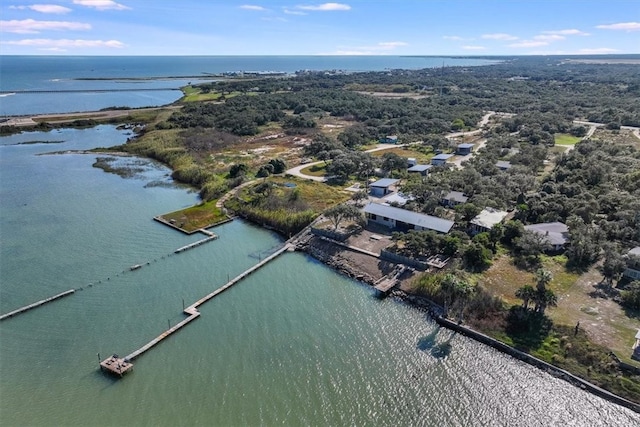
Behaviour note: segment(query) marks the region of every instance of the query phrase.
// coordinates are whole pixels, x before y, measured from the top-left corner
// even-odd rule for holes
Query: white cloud
[[[574,35],[587,36],[591,34],[575,29],[564,29],[562,30],[542,31],[542,34],[557,35],[565,36],[570,35]]]
[[[407,46],[408,44],[409,43],[399,41],[395,41],[393,42],[382,42],[378,43],[378,46],[383,49],[395,49],[396,47]]]
[[[556,34],[542,34],[544,35],[540,35],[534,36],[534,40],[547,41],[551,42],[554,41],[564,40],[565,38],[566,37]]]
[[[619,50],[611,48],[586,48],[584,49],[580,49],[578,53],[583,54],[608,54],[612,53],[619,52]]]
[[[5,32],[23,34],[36,34],[42,31],[55,31],[68,30],[72,31],[83,30],[91,30],[91,25],[86,23],[62,21],[39,21],[31,19],[27,19],[25,20],[0,21],[0,32]]]
[[[599,25],[595,28],[602,29],[614,30],[633,31],[640,31],[640,22],[627,22],[625,23],[619,23],[604,25]]]
[[[263,7],[258,5],[241,5],[240,8],[245,10],[258,11],[265,11],[268,10]]]
[[[485,34],[481,36],[484,39],[498,40],[507,41],[511,41],[516,40],[519,38],[517,37],[509,34],[501,33],[496,33],[492,34]]]
[[[545,46],[549,44],[550,43],[546,41],[532,40],[527,40],[513,44],[509,44],[508,47],[517,48],[529,48],[536,47]]]
[[[285,14],[294,15],[307,15],[307,13],[300,11],[292,10],[285,8],[284,7],[283,11]]]
[[[326,55],[377,55],[386,54],[391,51],[399,47],[408,46],[409,44],[405,42],[399,41],[393,41],[389,42],[380,42],[373,46],[360,46],[358,47],[342,46],[336,51],[330,53],[326,53]]]
[[[43,49],[56,49],[79,48],[94,48],[98,47],[115,48],[122,48],[126,46],[121,42],[116,40],[86,40],[78,39],[74,40],[70,39],[25,39],[21,40],[1,42],[2,44],[18,46],[22,46],[37,47]]]
[[[98,10],[128,10],[132,8],[116,2],[112,0],[73,0],[73,3],[79,5],[83,6],[96,8]]]
[[[318,5],[305,5],[295,6],[296,9],[312,11],[348,11],[352,7],[346,4],[336,3],[325,3]]]
[[[57,5],[47,4],[33,4],[35,5],[23,6],[9,6],[9,9],[15,9],[22,10],[29,9],[37,12],[49,14],[65,14],[72,11],[72,9],[65,7]]]
[[[477,45],[465,45],[460,47],[465,50],[471,50],[475,51],[486,50],[486,47]]]

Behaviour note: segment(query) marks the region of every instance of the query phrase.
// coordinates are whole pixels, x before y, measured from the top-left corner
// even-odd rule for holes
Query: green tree
[[[517,290],[515,294],[516,297],[523,300],[522,308],[528,311],[530,302],[535,299],[536,294],[536,290],[530,285],[525,285]]]
[[[351,198],[356,204],[356,206],[361,206],[361,202],[365,200],[368,200],[368,196],[366,192],[361,190],[354,193]]]
[[[340,204],[328,209],[324,212],[324,216],[330,220],[334,226],[334,231],[337,230],[341,222],[345,220],[360,220],[362,217],[362,213],[356,206],[349,204]]]
[[[237,164],[233,164],[230,169],[229,172],[229,177],[231,178],[235,178],[239,176],[244,175],[248,169],[247,165],[243,163],[239,163]]]
[[[607,247],[609,248],[605,248],[605,256],[600,270],[608,286],[612,286],[614,280],[619,281],[626,268],[626,261],[615,248]]]
[[[382,159],[382,163],[381,167],[386,171],[392,171],[396,170],[401,171],[407,169],[407,163],[408,161],[406,157],[402,157],[395,153],[392,152],[383,154]]]

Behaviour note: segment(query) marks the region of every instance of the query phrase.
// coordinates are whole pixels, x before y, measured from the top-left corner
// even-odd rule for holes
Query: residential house
[[[553,251],[560,251],[564,249],[569,240],[568,232],[568,228],[564,223],[558,222],[553,222],[549,223],[541,223],[528,225],[524,227],[525,229],[545,236],[548,243],[550,244]]]
[[[380,144],[381,143],[390,144],[397,144],[398,142],[398,137],[395,135],[389,135],[379,139]]]
[[[455,152],[459,155],[467,155],[471,154],[472,150],[473,150],[474,144],[468,143],[462,143],[457,146],[457,152]]]
[[[402,231],[415,230],[432,230],[441,233],[449,233],[455,222],[440,218],[395,207],[374,203],[369,203],[363,210],[369,222],[380,224],[394,230]]]
[[[408,159],[407,157],[407,167],[409,168],[416,165],[417,163],[417,162],[416,158],[409,157]]]
[[[461,192],[457,191],[451,191],[446,195],[442,198],[441,203],[443,205],[451,208],[459,204],[465,203],[468,201],[468,197]]]
[[[382,197],[393,192],[393,188],[399,180],[397,179],[383,178],[369,185],[371,195],[378,197]]]
[[[640,280],[640,247],[635,247],[628,252],[627,257],[627,269],[623,273],[623,275],[631,280]]]
[[[493,228],[497,224],[502,222],[508,214],[508,212],[499,210],[489,207],[484,209],[475,217],[470,221],[471,229],[471,234],[477,234],[483,232],[487,232]]]
[[[509,170],[512,166],[512,164],[508,161],[500,160],[496,162],[495,166],[499,169],[503,171]]]
[[[445,165],[448,159],[454,156],[452,155],[454,154],[438,154],[431,159],[431,164],[434,166],[441,166]]]
[[[407,169],[407,172],[412,173],[418,173],[423,176],[427,175],[429,170],[434,166],[432,165],[427,165],[417,164]]]

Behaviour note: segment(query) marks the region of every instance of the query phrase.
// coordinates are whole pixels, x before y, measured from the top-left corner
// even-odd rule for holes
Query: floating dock
[[[74,288],[45,299],[36,302],[20,308],[12,311],[1,316],[0,317],[0,321],[10,318],[14,316],[30,310],[43,305],[64,297],[75,293]]]
[[[223,286],[208,294],[183,310],[187,317],[177,324],[165,331],[154,339],[125,357],[121,358],[115,354],[100,362],[100,366],[101,370],[121,377],[126,373],[133,368],[132,361],[161,342],[166,338],[179,330],[200,316],[198,307],[236,284],[286,251],[294,250],[294,246],[290,244],[286,244],[274,253],[257,264],[245,271],[228,282]]]

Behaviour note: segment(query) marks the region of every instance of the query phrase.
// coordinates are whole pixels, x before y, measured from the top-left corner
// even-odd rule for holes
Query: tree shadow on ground
[[[507,335],[512,339],[514,347],[520,350],[528,352],[529,350],[538,348],[549,334],[553,324],[550,318],[544,314],[531,311],[519,306],[512,306],[506,318],[507,323],[506,330]]]
[[[620,295],[620,290],[608,284],[604,281],[602,281],[594,286],[594,290],[588,293],[591,298],[612,299],[617,299]]]

